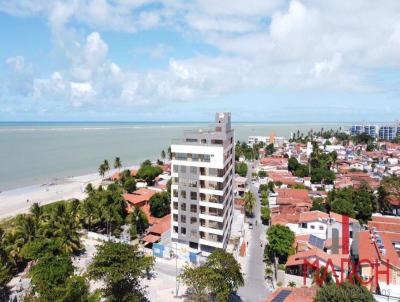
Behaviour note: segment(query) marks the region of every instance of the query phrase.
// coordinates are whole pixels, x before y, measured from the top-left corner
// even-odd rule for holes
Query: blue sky
[[[240,0],[222,1],[203,0],[195,1],[169,0],[104,0],[66,1],[22,0],[10,1],[0,0],[0,121],[54,121],[83,120],[166,121],[211,120],[214,111],[231,111],[236,121],[393,121],[400,117],[399,93],[400,73],[400,1],[352,1],[270,0],[247,0],[245,5]]]

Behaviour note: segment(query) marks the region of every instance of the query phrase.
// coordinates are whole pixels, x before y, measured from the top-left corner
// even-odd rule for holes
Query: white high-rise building
[[[185,131],[183,138],[173,142],[171,146],[172,160],[171,211],[171,233],[172,241],[182,245],[186,245],[194,250],[210,253],[216,248],[226,248],[230,235],[233,216],[234,204],[233,190],[234,172],[234,133],[231,127],[231,113],[216,113],[215,122],[208,130]]]

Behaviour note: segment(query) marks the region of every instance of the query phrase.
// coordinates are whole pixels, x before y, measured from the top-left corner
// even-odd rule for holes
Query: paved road
[[[263,262],[263,253],[265,241],[265,235],[266,227],[260,223],[260,201],[258,197],[258,190],[259,189],[250,184],[250,190],[256,196],[257,200],[254,212],[255,214],[254,219],[258,220],[257,227],[253,222],[254,230],[245,230],[251,232],[251,238],[249,242],[247,265],[246,266],[247,268],[245,278],[245,286],[239,289],[238,294],[244,302],[259,302],[265,301],[266,297],[270,294],[270,290],[268,289],[264,278],[265,274],[265,266]],[[251,173],[253,172],[249,164],[248,178],[251,179]],[[263,247],[259,246],[261,241],[263,243]]]

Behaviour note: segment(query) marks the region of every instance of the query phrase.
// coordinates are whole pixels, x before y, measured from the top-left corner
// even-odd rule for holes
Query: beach
[[[102,180],[98,173],[93,173],[74,177],[69,177],[62,179],[55,179],[47,183],[29,186],[0,192],[0,219],[11,217],[19,214],[28,212],[33,203],[37,203],[40,205],[44,205],[61,200],[75,199],[82,199],[86,197],[85,188],[89,183],[96,187],[101,184]],[[121,169],[139,169],[138,165],[126,167]],[[117,171],[117,169],[111,169],[106,175],[111,175]]]

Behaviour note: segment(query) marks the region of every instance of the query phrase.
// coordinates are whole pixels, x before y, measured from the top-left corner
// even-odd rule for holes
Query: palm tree
[[[101,164],[99,167],[98,172],[99,170],[99,174],[103,179],[106,171],[104,164]]]
[[[108,160],[104,160],[103,163],[105,171],[106,172],[108,172],[110,170],[110,166]]]
[[[294,281],[290,281],[288,284],[288,287],[295,288],[296,287],[296,283]]]
[[[161,153],[161,158],[164,160],[166,156],[166,154],[164,150],[162,150]]]
[[[114,168],[118,169],[119,172],[122,166],[122,163],[121,162],[120,157],[116,157],[114,161]]]
[[[333,283],[332,272],[327,272],[324,278],[324,280],[321,280],[323,276],[325,270],[325,266],[321,266],[318,270],[316,269],[313,271],[312,276],[312,284],[316,284],[320,287],[324,284],[328,285]],[[318,273],[318,278],[317,275],[317,271]]]
[[[31,206],[30,211],[30,212],[33,218],[37,228],[38,228],[42,217],[43,212],[41,207],[40,207],[38,203],[35,203]]]
[[[34,219],[31,215],[22,214],[17,218],[15,231],[18,237],[23,240],[24,245],[25,244],[32,241],[37,238],[38,230],[37,225]]]
[[[86,199],[80,204],[80,212],[83,220],[84,220],[86,225],[88,226],[88,229],[90,232],[93,219],[96,214],[97,211],[96,206],[93,200],[90,197]]]
[[[64,248],[67,253],[75,253],[81,249],[81,245],[80,238],[78,233],[79,227],[79,223],[73,213],[73,210],[68,211],[64,205],[60,205],[53,213],[54,214],[53,218],[58,217],[54,224],[55,228],[54,232],[54,236],[60,239]],[[57,215],[64,211],[63,215]]]
[[[248,216],[252,216],[253,214],[254,208],[256,201],[256,199],[253,193],[249,192],[245,192],[244,197],[244,205],[245,211]]]
[[[86,192],[89,196],[90,195],[94,193],[94,189],[92,184],[90,183],[88,183],[85,188],[85,194]]]

